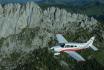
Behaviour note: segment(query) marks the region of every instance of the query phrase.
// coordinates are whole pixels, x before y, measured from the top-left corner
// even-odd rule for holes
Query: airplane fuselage
[[[91,40],[89,40],[85,43],[72,43],[67,41],[63,36],[64,35],[58,34],[57,33],[56,37],[58,41],[58,44],[60,45],[52,47],[51,49],[54,53],[54,55],[58,55],[61,53],[59,52],[64,52],[68,54],[73,58],[78,61],[84,61],[86,60],[75,51],[78,51],[84,49],[89,48],[93,49],[95,51],[99,50],[93,45],[93,42],[95,38],[94,36],[89,39]]]
[[[53,47],[54,51],[57,52],[63,52],[74,51],[78,51],[84,49],[89,48],[89,47],[96,51],[98,49],[92,45],[94,44],[92,44],[95,38],[96,37],[91,37],[90,40],[85,43],[72,43],[74,42],[70,43],[72,42],[68,42],[62,37],[64,36],[59,35],[57,36],[59,43],[59,45],[55,47]],[[62,41],[64,43],[59,42]]]
[[[84,46],[86,46],[86,43],[65,43],[63,46],[61,43],[60,47],[58,46],[53,47],[53,48],[55,52],[59,52],[72,51],[77,51],[88,48]]]

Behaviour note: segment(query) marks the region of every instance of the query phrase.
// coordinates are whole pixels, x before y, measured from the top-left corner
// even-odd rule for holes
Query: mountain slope
[[[85,42],[92,36],[94,35],[96,36],[96,40],[94,43],[94,45],[100,49],[98,52],[83,51],[79,52],[84,58],[89,61],[88,63],[85,62],[85,67],[82,68],[85,68],[87,64],[89,68],[90,67],[89,64],[93,65],[96,67],[97,64],[98,66],[98,68],[102,68],[104,63],[104,56],[103,58],[104,52],[104,30],[104,25],[100,24],[97,20],[92,17],[90,18],[86,15],[79,14],[69,12],[64,9],[62,9],[54,7],[49,7],[43,10],[36,4],[32,2],[31,3],[23,4],[12,4],[0,5],[0,64],[1,62],[0,66],[1,70],[27,70],[25,69],[30,70],[53,70],[53,68],[56,70],[67,69],[73,70],[78,65],[75,60],[72,59],[67,56],[66,54],[62,53],[63,54],[57,57],[54,57],[52,52],[48,50],[51,47],[57,44],[58,44],[55,38],[55,34],[58,33],[62,33],[68,41]],[[83,63],[80,63],[80,65],[83,65]],[[95,58],[96,62],[93,61]],[[90,60],[91,61],[93,62],[90,63]],[[96,69],[92,67],[94,69],[92,70]]]

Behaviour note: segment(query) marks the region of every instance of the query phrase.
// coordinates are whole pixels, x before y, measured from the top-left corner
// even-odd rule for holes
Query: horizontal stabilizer
[[[93,45],[89,47],[95,51],[97,51],[99,49],[97,48]]]

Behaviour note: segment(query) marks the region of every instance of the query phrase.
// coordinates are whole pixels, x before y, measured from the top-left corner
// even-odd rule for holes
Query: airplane
[[[77,51],[79,51],[85,49],[90,48],[95,51],[99,50],[93,45],[93,42],[95,38],[94,36],[90,38],[90,40],[85,43],[72,43],[67,41],[63,36],[64,35],[58,34],[56,34],[56,37],[58,41],[59,45],[57,46],[50,47],[52,48],[50,49],[54,51],[54,55],[58,55],[62,52],[64,52],[68,54],[70,55],[68,56],[70,56],[75,59],[75,60],[79,62],[80,61],[86,61],[83,57],[76,52]]]

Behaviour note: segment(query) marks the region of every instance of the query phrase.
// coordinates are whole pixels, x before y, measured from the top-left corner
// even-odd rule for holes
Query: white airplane
[[[69,42],[60,34],[56,34],[56,37],[59,43],[59,45],[57,46],[52,47],[51,49],[55,52],[54,55],[58,55],[62,52],[64,52],[68,54],[73,58],[78,61],[84,61],[86,60],[75,51],[78,51],[84,49],[90,48],[94,50],[95,51],[99,50],[93,45],[93,42],[95,38],[94,36],[90,38],[90,40],[85,43],[73,43]]]

